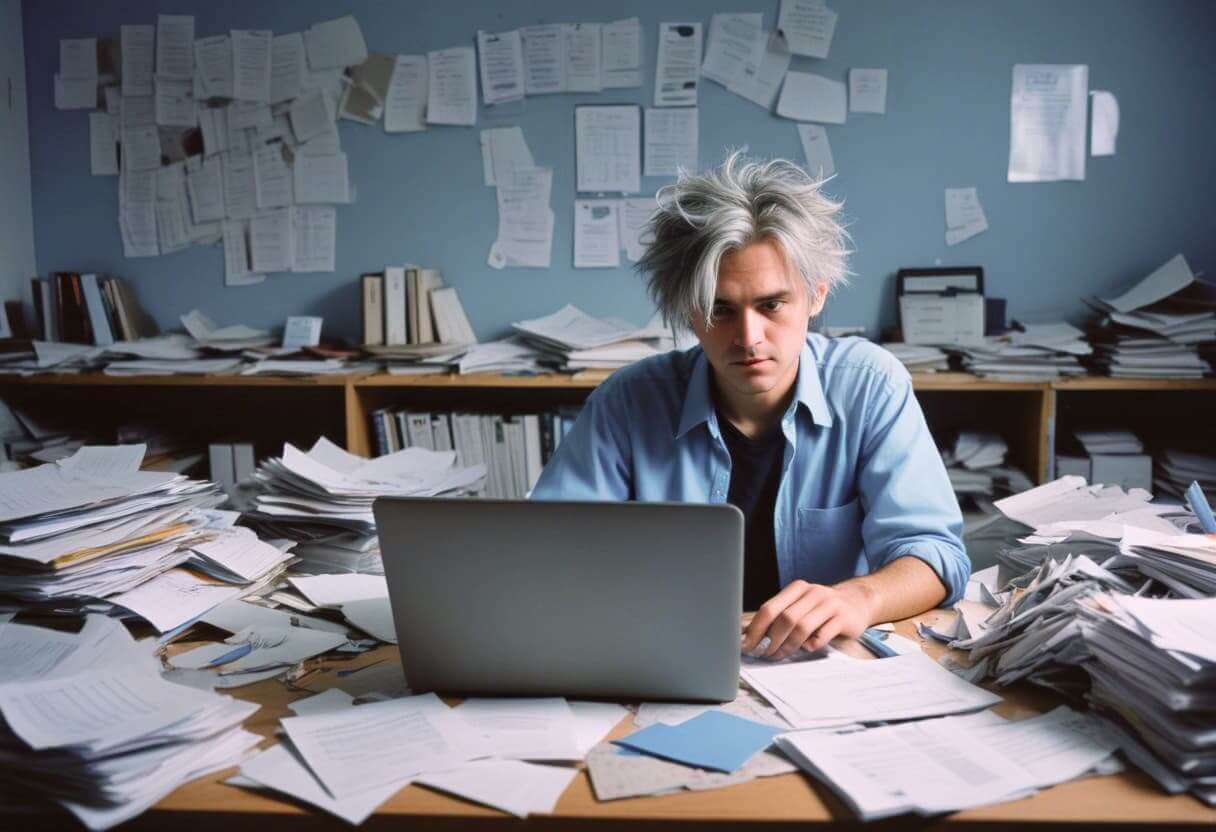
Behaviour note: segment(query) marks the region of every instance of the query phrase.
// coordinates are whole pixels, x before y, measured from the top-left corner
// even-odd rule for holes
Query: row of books
[[[564,435],[573,425],[579,409],[571,407],[552,412],[513,415],[462,413],[433,413],[383,408],[373,411],[370,416],[377,455],[390,454],[409,447],[455,452],[457,466],[486,465],[485,487],[481,496],[505,499],[524,499],[531,490]]]
[[[130,290],[120,278],[103,276],[91,273],[57,272],[46,278],[31,278],[35,317],[35,338],[39,340],[101,345],[110,345],[120,341],[131,341],[156,335],[159,331],[154,321],[141,309]]]
[[[463,344],[475,343],[476,339],[454,288],[445,286],[438,270],[410,265],[387,267],[383,273],[368,273],[361,276],[363,322],[363,343],[368,346],[392,346],[440,343]]]

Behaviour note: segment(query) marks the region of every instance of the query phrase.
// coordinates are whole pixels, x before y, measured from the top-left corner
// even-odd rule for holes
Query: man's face
[[[703,317],[695,316],[693,328],[713,369],[720,391],[741,404],[751,395],[770,405],[791,390],[797,376],[798,362],[810,319],[823,305],[824,291],[811,297],[802,279],[791,272],[778,244],[768,238],[733,251],[721,258],[711,326],[706,327]]]

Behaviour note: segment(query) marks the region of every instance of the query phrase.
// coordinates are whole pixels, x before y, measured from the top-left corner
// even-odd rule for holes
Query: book
[[[50,280],[42,278],[31,278],[31,286],[35,312],[35,337],[45,341],[56,341],[58,338],[54,288]]]
[[[444,287],[432,290],[429,297],[433,313],[436,334],[438,342],[457,344],[475,344],[477,340],[467,317],[466,313],[454,287]]]
[[[417,314],[419,308],[418,299],[418,268],[411,266],[406,268],[405,275],[407,315],[407,344],[419,344],[419,326]]]
[[[92,337],[89,329],[79,274],[68,272],[58,272],[54,274],[55,280],[56,307],[58,314],[58,331],[63,342],[86,344],[92,343]]]
[[[402,267],[388,267],[385,272],[383,297],[384,311],[384,344],[388,345],[409,344],[406,321],[407,311],[406,282],[406,269]]]
[[[131,341],[131,336],[128,329],[124,326],[124,322],[119,312],[119,303],[116,278],[107,278],[101,282],[101,293],[112,333],[117,341]]]
[[[417,272],[417,299],[418,343],[433,343],[440,339],[436,337],[432,311],[431,293],[444,285],[438,270],[426,268],[419,268]]]
[[[406,417],[409,445],[413,447],[421,447],[430,450],[434,450],[434,442],[431,425],[431,413],[407,413]]]
[[[528,414],[521,417],[523,426],[523,436],[524,444],[523,453],[525,466],[524,471],[526,485],[523,497],[532,490],[540,476],[543,468],[542,451],[541,418],[535,414]]]
[[[114,344],[115,339],[106,310],[99,280],[97,274],[87,273],[79,276],[81,291],[85,312],[87,316],[92,337],[92,343],[101,346],[109,346]]]
[[[366,273],[361,276],[363,327],[363,345],[383,345],[385,341],[384,275],[377,273]]]
[[[448,414],[434,414],[431,421],[431,432],[435,451],[449,451],[454,450],[452,433]]]

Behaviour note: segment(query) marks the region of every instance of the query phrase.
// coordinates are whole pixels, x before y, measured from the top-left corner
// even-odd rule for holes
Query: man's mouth
[[[735,362],[736,364],[747,367],[756,365],[768,360],[764,358],[748,358]]]

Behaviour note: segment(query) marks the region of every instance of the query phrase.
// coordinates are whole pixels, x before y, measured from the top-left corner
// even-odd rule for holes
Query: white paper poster
[[[697,89],[702,57],[702,32],[700,23],[660,23],[654,94],[655,107],[676,106],[695,106],[697,102]]]
[[[797,124],[800,139],[807,162],[806,169],[811,176],[817,179],[825,179],[835,174],[835,165],[826,128],[821,125],[813,124]]]
[[[611,268],[619,266],[619,233],[616,202],[609,200],[576,201],[574,205],[574,268]]]
[[[1088,69],[1086,65],[1014,65],[1011,101],[1011,131],[1008,182],[1041,182],[1067,180],[1085,180]]]
[[[945,189],[946,244],[953,246],[988,229],[988,224],[975,187],[953,189]]]
[[[634,105],[615,105],[611,106],[582,106],[576,108],[576,150],[577,190],[584,193],[607,192],[633,193],[640,190],[640,109]]]
[[[1115,156],[1117,138],[1119,127],[1119,108],[1117,99],[1112,93],[1105,91],[1091,91],[1092,108],[1090,156]]]

